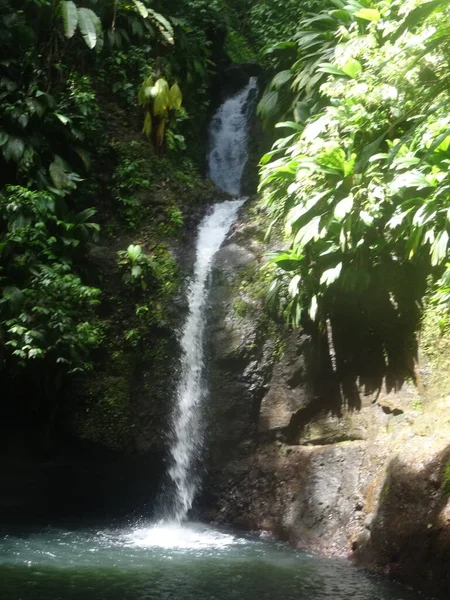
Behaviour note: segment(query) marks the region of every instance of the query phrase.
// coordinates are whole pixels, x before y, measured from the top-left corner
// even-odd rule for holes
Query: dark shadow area
[[[370,525],[370,536],[360,543],[356,543],[354,548],[354,559],[357,564],[376,566],[379,571],[411,584],[428,594],[432,594],[448,599],[450,590],[450,543],[449,512],[443,513],[450,496],[450,444],[445,449],[418,472],[411,471],[409,465],[403,463],[396,457],[389,464],[381,493],[378,509]]]
[[[139,456],[98,456],[91,451],[90,455],[64,456],[55,457],[45,462],[3,462],[0,472],[0,528],[6,533],[5,527],[15,527],[20,524],[27,527],[33,524],[55,525],[60,523],[93,520],[100,521],[126,517],[132,515],[139,517],[151,517],[157,492],[162,475],[162,456],[157,455]]]
[[[420,327],[421,307],[426,285],[426,273],[417,265],[392,266],[390,271],[384,266],[374,266],[371,278],[350,290],[328,288],[324,300],[328,317],[325,325],[318,326],[307,317],[303,319],[302,327],[311,340],[309,346],[305,348],[306,369],[312,385],[312,402],[294,414],[285,432],[288,443],[295,443],[305,425],[321,413],[328,413],[340,418],[343,410],[360,411],[365,397],[375,402],[383,388],[389,393],[399,391],[406,381],[417,382],[416,366],[418,349],[417,334]]]

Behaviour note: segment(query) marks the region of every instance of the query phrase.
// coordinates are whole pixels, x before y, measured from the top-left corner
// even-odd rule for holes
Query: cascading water
[[[189,312],[185,325],[181,342],[182,356],[182,373],[176,396],[176,407],[173,418],[174,441],[170,450],[173,462],[169,474],[175,485],[171,520],[182,521],[191,507],[198,484],[198,479],[195,473],[195,463],[202,446],[202,433],[200,427],[200,406],[205,394],[205,388],[202,375],[203,367],[203,338],[205,323],[205,305],[207,294],[207,279],[210,272],[214,255],[218,250],[235,218],[242,201],[234,200],[216,205],[212,214],[207,216],[200,225],[197,243],[197,254],[194,274],[188,293]]]
[[[232,195],[239,196],[241,188],[241,181],[248,155],[248,121],[253,107],[252,98],[256,96],[258,82],[256,77],[252,77],[244,88],[235,95],[227,99],[219,108],[212,119],[209,132],[210,148],[209,161],[209,177],[219,188]]]
[[[196,249],[196,259],[193,277],[188,290],[188,314],[184,327],[181,342],[181,376],[176,395],[176,405],[173,415],[173,440],[170,450],[172,462],[169,472],[174,488],[170,514],[165,514],[165,520],[180,522],[184,520],[193,502],[199,483],[196,466],[203,442],[200,419],[202,402],[207,392],[203,376],[204,358],[205,306],[208,294],[208,277],[211,271],[214,256],[219,249],[236,217],[243,200],[237,199],[223,202],[214,206],[213,212],[205,217],[199,227]],[[209,176],[218,187],[235,196],[239,196],[241,180],[247,156],[248,125],[252,96],[257,86],[257,79],[252,77],[246,87],[223,103],[212,119],[210,130]]]

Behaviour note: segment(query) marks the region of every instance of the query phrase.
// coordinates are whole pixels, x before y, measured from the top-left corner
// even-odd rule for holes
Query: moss
[[[427,363],[426,370],[429,373],[428,378],[425,382],[427,386],[427,395],[431,397],[437,397],[441,396],[443,391],[450,389],[450,315],[435,305],[430,305],[426,307],[422,321],[422,327],[420,337],[420,341],[421,363]]]
[[[257,60],[257,54],[250,46],[246,38],[238,32],[234,30],[229,30],[226,37],[224,49],[233,62],[237,64],[247,62],[252,62]]]
[[[411,404],[411,408],[416,411],[423,411],[423,403],[421,398],[419,397],[421,396],[416,396],[412,399]]]
[[[380,505],[384,504],[387,500],[390,492],[390,482],[389,480],[385,480],[380,495]]]
[[[244,317],[251,313],[254,309],[249,302],[238,296],[233,302],[232,306],[234,311],[236,315],[240,317]]]
[[[276,339],[272,355],[274,359],[280,359],[284,354],[286,350],[287,346],[287,341],[285,338],[279,337],[277,335],[278,331],[274,332],[273,333],[273,337],[277,338]]]
[[[129,409],[129,388],[127,379],[123,377],[107,377],[101,383],[101,393],[105,395],[97,402],[86,408],[84,415],[79,415],[75,424],[80,438],[100,443],[112,449],[121,449],[126,447],[130,444],[131,424]]]
[[[442,482],[441,487],[442,490],[445,495],[450,495],[450,460],[449,460],[446,465],[446,466],[444,470]]]

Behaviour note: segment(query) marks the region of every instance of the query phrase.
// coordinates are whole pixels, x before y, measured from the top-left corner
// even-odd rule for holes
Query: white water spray
[[[214,206],[213,211],[203,219],[199,226],[194,274],[188,289],[188,303],[189,309],[181,340],[181,376],[176,395],[176,405],[173,415],[172,428],[173,438],[170,450],[172,461],[169,474],[175,488],[170,513],[165,515],[168,520],[178,522],[183,521],[192,505],[199,483],[196,466],[203,444],[203,436],[201,424],[201,406],[206,394],[204,379],[204,334],[206,319],[205,311],[209,288],[208,281],[214,258],[236,218],[238,209],[243,203],[243,198],[223,202]],[[257,78],[251,78],[247,86],[235,95],[224,102],[212,119],[210,133],[209,177],[222,189],[235,196],[239,196],[241,180],[247,157],[247,148],[249,109],[249,100],[257,85]]]
[[[218,187],[232,195],[240,196],[241,181],[248,155],[248,124],[249,112],[253,105],[250,101],[252,94],[256,94],[258,82],[256,77],[252,77],[244,88],[234,96],[227,99],[219,108],[211,120],[210,131],[209,177]]]

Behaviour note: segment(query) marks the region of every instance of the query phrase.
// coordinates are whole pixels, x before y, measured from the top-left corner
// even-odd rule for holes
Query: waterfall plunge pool
[[[191,523],[184,525],[154,525],[96,530],[92,528],[74,531],[50,528],[4,536],[0,543],[0,600],[349,600],[417,600],[424,597],[400,586],[366,574],[344,561],[321,558],[293,550],[283,544],[261,537],[239,534]]]

